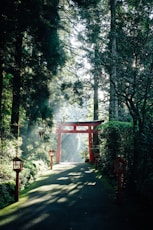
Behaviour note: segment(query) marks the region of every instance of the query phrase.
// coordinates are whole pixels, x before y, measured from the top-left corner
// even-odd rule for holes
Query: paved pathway
[[[28,200],[24,203],[20,204],[17,210],[0,217],[0,230],[52,230],[115,230],[129,230],[136,229],[129,221],[127,214],[124,211],[124,206],[121,207],[116,205],[112,191],[103,184],[103,180],[98,178],[97,175],[90,165],[86,163],[71,163],[73,164],[63,163],[64,164],[54,165],[53,170],[49,172],[44,176],[40,177],[39,182],[40,186],[32,190],[28,194]]]

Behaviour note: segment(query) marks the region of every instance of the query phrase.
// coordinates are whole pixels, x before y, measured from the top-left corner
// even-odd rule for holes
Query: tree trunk
[[[3,84],[3,64],[2,57],[0,54],[0,150],[2,153],[3,149],[3,142],[2,144],[3,140],[4,131],[3,122],[3,117],[2,104],[2,100]]]
[[[94,120],[98,120],[99,115],[98,117],[99,108],[98,95],[98,81],[97,76],[94,76]]]
[[[19,120],[20,102],[20,97],[21,79],[21,67],[22,49],[22,33],[19,33],[19,35],[17,35],[16,42],[15,59],[15,66],[13,72],[14,77],[13,80],[13,94],[12,107],[11,124],[11,131],[13,135],[17,138],[19,134]]]
[[[94,92],[94,117],[93,115],[94,120],[98,120],[99,118],[99,100],[98,95],[99,81],[100,69],[99,69],[97,64],[96,62],[95,64],[94,79],[94,88],[93,86]],[[98,149],[99,143],[98,133],[93,133],[93,139],[94,153],[99,153],[99,147]],[[96,61],[96,59],[97,61],[99,57],[97,56],[98,54],[98,49],[96,46],[95,51],[95,63]]]
[[[2,116],[3,118],[2,113],[2,99],[3,85],[3,64],[1,54],[0,57],[0,125],[2,129]]]
[[[3,112],[2,103],[3,105],[2,101],[3,87],[3,79],[4,63],[4,50],[5,38],[3,28],[0,33],[1,40],[0,43],[0,51],[1,49],[0,54],[0,126],[1,132],[0,130],[1,134],[0,132],[1,139],[2,141],[4,129],[3,124]],[[2,18],[1,20],[3,21]]]
[[[116,45],[116,6],[117,0],[112,0],[110,1],[111,15],[111,52],[112,58],[110,78],[110,97],[109,114],[109,119],[112,120],[118,120],[118,106],[117,89],[117,84],[116,61],[117,56]]]

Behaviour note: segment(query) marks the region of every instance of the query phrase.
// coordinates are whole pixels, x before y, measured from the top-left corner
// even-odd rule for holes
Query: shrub
[[[111,121],[101,125],[97,128],[101,130],[100,140],[101,144],[100,145],[102,163],[103,167],[102,169],[103,173],[104,173],[109,176],[113,176],[114,174],[114,161],[119,154],[121,156],[127,161],[128,165],[128,169],[132,163],[133,153],[133,136],[132,131],[133,133],[132,123],[126,122],[115,121]]]

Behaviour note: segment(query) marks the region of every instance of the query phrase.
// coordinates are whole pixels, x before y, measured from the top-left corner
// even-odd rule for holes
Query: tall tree
[[[78,28],[78,41],[82,44],[80,48],[80,58],[81,64],[78,60],[78,66],[76,65],[78,69],[82,69],[82,73],[76,70],[76,73],[81,73],[82,77],[80,80],[85,90],[85,96],[87,99],[87,92],[88,94],[88,98],[93,98],[93,119],[99,119],[99,90],[103,81],[102,70],[103,69],[101,57],[105,44],[105,40],[102,36],[103,31],[105,35],[103,24],[102,22],[106,9],[101,5],[100,1],[94,1],[76,1],[78,6],[78,14],[80,14],[80,20]],[[82,58],[83,58],[90,64],[90,68],[87,68],[85,64],[82,62]],[[84,74],[87,77],[83,77]],[[82,98],[82,93],[81,96]]]
[[[151,157],[150,151],[152,139],[149,138],[150,134],[150,130],[152,130],[152,116],[150,116],[152,112],[153,107],[150,103],[153,97],[152,92],[153,83],[152,78],[152,70],[153,72],[152,63],[153,63],[152,46],[153,45],[152,40],[153,33],[152,26],[152,13],[153,5],[152,1],[143,1],[122,1],[116,12],[117,23],[116,24],[116,29],[118,33],[117,39],[117,60],[116,64],[117,72],[117,81],[118,86],[116,91],[117,95],[125,110],[128,108],[128,112],[132,118],[134,131],[134,150],[132,166],[133,170],[131,176],[140,182],[144,181],[147,174],[152,169],[148,166],[152,160],[152,155]]]
[[[1,60],[1,69],[1,75],[3,71],[2,67],[5,66],[5,74],[11,73],[13,77],[11,80],[13,92],[11,119],[11,130],[15,137],[18,137],[18,132],[20,112],[20,108],[24,106],[26,110],[25,103],[22,99],[31,98],[30,92],[35,90],[28,87],[36,87],[32,84],[27,86],[25,83],[29,82],[32,76],[36,78],[38,72],[36,62],[42,67],[41,76],[39,79],[40,87],[45,71],[46,87],[42,87],[41,91],[46,91],[46,97],[44,100],[49,100],[48,87],[48,81],[53,75],[57,73],[58,66],[63,65],[65,56],[62,52],[62,47],[60,46],[58,34],[58,24],[59,20],[58,11],[58,7],[59,1],[49,2],[51,1],[37,1],[39,0],[31,1],[13,1],[6,0],[1,11],[1,17],[3,20],[5,26],[2,26],[1,45],[3,52],[0,56]],[[39,101],[41,105],[38,106],[39,113],[44,119],[44,113],[42,103]],[[26,94],[26,97],[21,96]],[[5,53],[4,48],[5,43]],[[31,109],[31,114],[33,113]],[[2,83],[1,88],[2,90]],[[49,109],[49,102],[48,107]],[[3,74],[1,80],[2,80]]]
[[[1,138],[2,138],[4,130],[4,125],[3,127],[4,119],[4,111],[5,113],[4,107],[3,96],[4,86],[5,88],[4,81],[4,77],[7,66],[6,60],[7,62],[8,60],[8,56],[7,54],[8,48],[10,44],[10,37],[11,39],[10,32],[12,31],[13,25],[12,26],[11,21],[13,18],[13,5],[11,1],[7,0],[5,1],[1,1],[0,14],[0,29],[1,27],[0,34],[0,120],[1,134]]]
[[[116,29],[116,5],[118,0],[110,0],[111,18],[110,36],[111,52],[111,64],[110,81],[110,98],[109,115],[109,119],[112,120],[118,120],[118,99],[117,94],[116,92],[118,91],[117,78],[117,72],[116,67],[117,55],[116,38],[117,34]]]

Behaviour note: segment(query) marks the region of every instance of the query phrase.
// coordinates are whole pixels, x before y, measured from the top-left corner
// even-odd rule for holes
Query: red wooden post
[[[57,138],[57,144],[56,157],[56,163],[58,164],[60,162],[61,148],[61,125],[59,125],[57,131],[57,136],[58,140]]]
[[[52,170],[53,166],[53,162],[54,150],[50,149],[52,150],[49,150],[50,160],[50,167]]]
[[[92,163],[93,163],[93,159],[92,146],[92,139],[91,126],[89,126],[88,129],[88,137],[89,151],[89,162]]]
[[[18,202],[19,198],[19,171],[16,171],[16,179],[15,192],[15,201]]]
[[[125,172],[126,166],[126,162],[123,158],[119,157],[117,157],[117,158],[114,162],[114,171],[117,177],[117,200],[120,204],[122,201],[122,191],[123,181],[123,177]]]
[[[17,157],[13,158],[13,169],[16,173],[16,178],[15,193],[15,201],[18,202],[19,198],[19,174],[23,168],[23,161],[19,158],[16,156]]]

